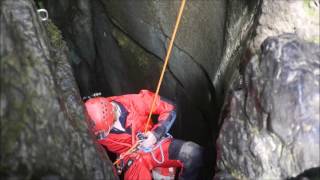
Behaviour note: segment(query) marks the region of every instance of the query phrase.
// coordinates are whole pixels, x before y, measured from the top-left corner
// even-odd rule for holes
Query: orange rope
[[[149,125],[154,108],[156,99],[157,95],[158,96],[160,88],[163,78],[171,53],[173,45],[176,35],[180,22],[184,8],[186,0],[182,0],[180,7],[180,9],[177,17],[176,22],[170,42],[167,53],[165,59],[164,63],[160,77],[155,94],[151,107],[151,109],[148,118],[147,123],[145,127],[145,134],[147,131],[147,129]]]
[[[175,26],[173,31],[172,38],[170,41],[167,53],[165,59],[164,63],[160,77],[157,87],[155,95],[152,103],[151,110],[148,117],[147,123],[145,127],[145,133],[146,133],[148,125],[149,125],[151,118],[152,112],[153,112],[156,99],[157,95],[158,96],[160,88],[163,78],[171,53],[173,45],[176,35],[180,22],[182,15],[183,10],[186,2],[186,0],[182,0],[176,22]],[[123,157],[133,152],[137,147],[139,143],[140,142],[137,142],[133,144],[132,147],[121,155],[120,154],[120,158],[116,160],[113,164],[114,165],[118,163]]]
[[[137,141],[131,148],[119,156],[119,158],[112,164],[115,165],[118,163],[119,163],[120,160],[127,155],[133,152],[136,147],[137,149],[137,147],[139,143]]]

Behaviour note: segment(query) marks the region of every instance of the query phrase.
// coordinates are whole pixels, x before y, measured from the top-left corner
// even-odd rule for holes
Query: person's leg
[[[146,166],[146,164],[142,161],[139,160],[141,159],[135,159],[137,160],[133,161],[129,168],[125,171],[124,180],[142,180],[140,179],[147,180],[152,180],[151,172],[150,171]]]
[[[170,145],[169,148],[169,159],[172,160],[178,160],[183,163],[183,168],[179,179],[187,180],[191,180],[195,179],[196,180],[198,176],[200,168],[202,164],[202,148],[197,144],[193,142],[188,141],[188,142],[176,139],[174,139]]]
[[[172,167],[176,167],[178,168],[182,167],[182,163],[178,160],[170,160],[169,157],[169,147],[171,144],[173,139],[168,139],[161,142],[161,145],[157,146],[157,148],[154,148],[152,152],[147,152],[147,153],[140,151],[138,153],[132,154],[130,158],[129,156],[126,160],[127,164],[124,168],[125,174],[125,180],[128,179],[132,180],[131,179],[135,180],[139,179],[148,180],[152,178],[151,175],[151,170],[155,168],[166,168],[168,171],[168,168]],[[166,175],[167,173],[162,174],[161,172],[161,175]],[[164,171],[160,171],[162,172],[166,172],[165,169]],[[133,163],[128,163],[130,161]]]

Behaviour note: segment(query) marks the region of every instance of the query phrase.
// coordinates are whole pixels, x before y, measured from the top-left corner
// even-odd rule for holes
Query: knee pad
[[[193,167],[197,167],[201,166],[202,160],[202,148],[197,144],[193,142],[185,142],[181,147],[178,157],[182,161],[185,168]]]

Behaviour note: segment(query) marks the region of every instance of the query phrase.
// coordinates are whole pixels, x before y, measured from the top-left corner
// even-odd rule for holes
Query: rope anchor
[[[47,21],[49,17],[48,12],[46,9],[39,9],[37,10],[38,16],[39,16],[41,21]]]

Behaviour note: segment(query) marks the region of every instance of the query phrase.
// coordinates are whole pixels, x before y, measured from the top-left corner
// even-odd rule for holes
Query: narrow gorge
[[[185,8],[161,89],[160,95],[175,102],[177,109],[177,118],[170,131],[175,138],[196,142],[204,148],[204,159],[199,179],[320,179],[320,84],[320,44],[319,0],[187,0]],[[142,89],[155,91],[181,1],[177,0],[30,0],[1,0],[0,35],[1,82],[0,119],[0,179],[30,179],[53,180],[76,179],[120,179],[115,175],[112,163],[115,157],[107,154],[103,148],[95,142],[88,129],[87,118],[82,98],[98,92],[103,96],[110,96],[137,93]],[[46,9],[49,19],[42,21],[38,9]]]

